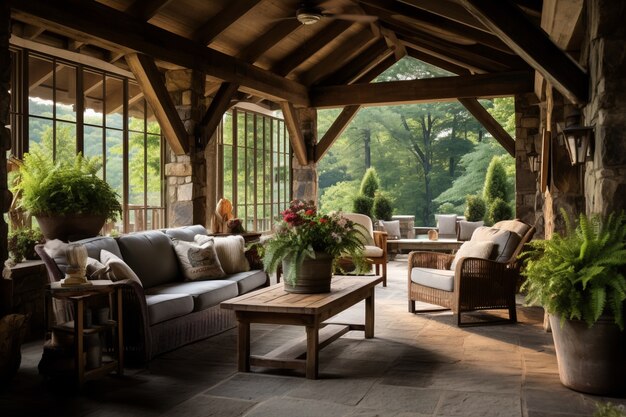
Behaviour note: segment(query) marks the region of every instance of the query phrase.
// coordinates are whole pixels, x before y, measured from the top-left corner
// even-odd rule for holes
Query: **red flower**
[[[320,218],[319,221],[321,223],[327,223],[328,221],[328,219],[324,218]]]
[[[311,209],[309,209],[305,211],[305,215],[310,216],[316,215],[315,214],[315,210]]]

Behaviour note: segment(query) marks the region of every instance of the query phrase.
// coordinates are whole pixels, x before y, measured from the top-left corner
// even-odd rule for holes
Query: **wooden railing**
[[[107,235],[114,231],[114,233],[127,233],[164,228],[166,212],[165,207],[134,205],[128,205],[123,211],[123,222],[109,222],[103,227],[102,234]]]

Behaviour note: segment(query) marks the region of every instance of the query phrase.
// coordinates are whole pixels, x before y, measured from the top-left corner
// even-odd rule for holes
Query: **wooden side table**
[[[117,370],[117,375],[123,375],[123,333],[122,310],[122,287],[108,280],[93,280],[89,286],[62,287],[59,281],[48,285],[46,292],[46,313],[50,315],[52,299],[65,300],[72,303],[74,310],[74,320],[60,323],[49,324],[49,329],[61,333],[73,334],[74,344],[73,348],[74,362],[73,370],[79,386],[88,380],[95,379]],[[112,345],[112,355],[110,360],[104,361],[98,366],[91,369],[86,369],[85,358],[85,336],[104,333],[112,332],[113,336]],[[85,321],[85,302],[93,297],[107,296],[109,308],[113,317],[102,323],[92,324],[87,328]],[[43,374],[55,375],[55,371],[47,372],[45,365],[41,370]],[[50,323],[49,318],[45,323]]]

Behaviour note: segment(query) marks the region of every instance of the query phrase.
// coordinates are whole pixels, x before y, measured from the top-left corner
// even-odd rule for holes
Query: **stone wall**
[[[582,57],[583,62],[587,62],[590,76],[590,100],[583,112],[585,125],[594,126],[594,138],[593,161],[587,162],[585,168],[584,182],[587,212],[607,214],[611,212],[626,209],[626,201],[623,197],[626,193],[626,47],[626,26],[623,19],[626,14],[626,2],[610,0],[589,0],[587,4],[587,34]]]
[[[186,155],[176,155],[168,148],[165,168],[166,184],[166,202],[169,227],[197,224],[207,225],[207,203],[206,198],[207,186],[206,163],[203,150],[197,147],[193,135],[196,125],[202,117],[205,108],[204,97],[204,75],[192,70],[171,70],[166,73],[166,86],[189,135],[190,152]]]
[[[10,103],[11,58],[9,50],[9,40],[11,32],[10,23],[10,8],[8,2],[4,1],[0,3],[0,150],[3,156],[0,160],[0,213],[6,213],[10,207],[12,196],[8,189],[7,174],[7,164],[4,156],[11,147],[11,132],[7,127],[10,123],[9,111]],[[8,256],[8,247],[7,242],[8,230],[8,226],[4,220],[4,216],[0,216],[0,265],[3,265]]]

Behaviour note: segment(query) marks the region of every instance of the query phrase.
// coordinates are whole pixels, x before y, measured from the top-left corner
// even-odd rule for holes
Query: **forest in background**
[[[391,199],[395,214],[415,215],[415,225],[434,225],[434,213],[464,213],[466,195],[481,195],[489,162],[495,157],[500,158],[507,172],[508,195],[514,199],[515,160],[504,149],[458,101],[362,108],[342,135],[338,138],[318,164],[320,208],[324,211],[339,210],[349,212],[353,209],[352,203],[359,190],[361,180],[368,167],[374,167],[380,179],[380,190]],[[449,76],[453,74],[411,58],[404,58],[378,77],[374,82],[405,80]],[[514,138],[515,122],[513,97],[480,101],[489,112]],[[322,138],[339,113],[339,109],[318,111],[318,137]],[[514,200],[510,204],[514,211]]]

